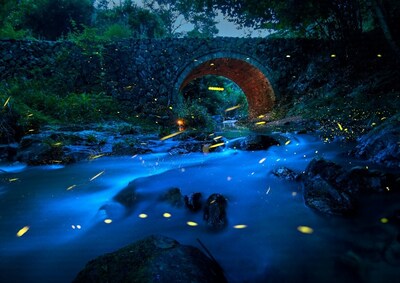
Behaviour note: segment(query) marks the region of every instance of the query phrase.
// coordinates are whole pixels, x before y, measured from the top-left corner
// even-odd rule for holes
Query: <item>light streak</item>
[[[105,170],[103,170],[103,171],[97,174],[93,177],[89,180],[92,181],[97,178],[103,174],[104,174]]]
[[[18,237],[22,237],[30,228],[29,226],[25,226],[19,230],[16,235]]]

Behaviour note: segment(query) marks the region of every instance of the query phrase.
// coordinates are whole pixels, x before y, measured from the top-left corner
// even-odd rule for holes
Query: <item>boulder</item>
[[[222,283],[227,282],[221,269],[217,262],[208,257],[198,249],[192,246],[182,245],[175,240],[167,237],[153,235],[136,242],[112,253],[108,253],[88,262],[83,270],[81,270],[73,281],[74,283],[107,282],[136,282],[140,283],[145,282],[157,282],[164,283],[177,282],[208,283]]]
[[[322,159],[313,159],[307,167],[302,177],[304,198],[307,205],[319,211],[327,214],[342,215],[352,214],[355,210],[355,206],[356,202],[361,195],[373,193],[391,193],[397,191],[399,186],[399,179],[396,175],[375,170],[370,170],[363,167],[355,167],[349,170],[346,170],[336,163]]]
[[[229,141],[229,147],[232,148],[240,150],[252,151],[259,150],[266,150],[272,146],[276,145],[280,145],[280,142],[278,141],[274,138],[270,136],[264,135],[258,135],[254,134],[247,137],[237,139]]]
[[[342,167],[332,162],[321,159],[313,159],[307,167],[302,177],[303,185],[303,193],[305,202],[309,207],[313,208],[322,213],[332,215],[348,215],[355,212],[354,202],[349,192],[344,190],[340,185],[345,178],[346,172]]]
[[[136,186],[135,181],[131,181],[129,184],[116,195],[113,198],[113,200],[119,203],[128,208],[132,208],[135,203],[136,203],[137,199]]]
[[[356,157],[367,159],[375,163],[394,168],[400,168],[400,119],[400,114],[397,114],[379,126],[360,138],[356,147],[353,153]]]
[[[184,196],[184,201],[185,205],[190,211],[195,212],[201,209],[202,206],[201,201],[201,193],[199,192],[195,192]]]
[[[286,167],[280,167],[278,168],[273,170],[272,173],[275,176],[281,179],[283,179],[289,181],[295,181],[299,179],[301,175],[292,170]]]
[[[178,188],[171,188],[159,198],[162,199],[160,200],[167,202],[173,206],[177,207],[181,207],[183,204],[183,197],[180,189]]]
[[[226,214],[227,200],[223,195],[215,193],[215,194],[210,195],[205,204],[203,218],[206,222],[208,227],[212,230],[220,230],[227,225],[227,218]]]

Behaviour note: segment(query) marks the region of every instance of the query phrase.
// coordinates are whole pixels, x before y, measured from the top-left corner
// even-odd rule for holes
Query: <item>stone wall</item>
[[[2,82],[14,77],[29,79],[51,78],[67,91],[82,92],[103,91],[121,100],[130,103],[134,109],[142,112],[152,108],[165,109],[179,102],[179,89],[190,77],[191,71],[204,63],[217,58],[231,58],[248,63],[261,72],[269,81],[278,101],[287,94],[288,86],[306,71],[311,61],[318,62],[315,57],[331,59],[332,69],[346,59],[348,50],[343,50],[319,41],[306,40],[236,38],[222,38],[204,39],[182,38],[179,39],[159,39],[127,40],[115,42],[105,45],[87,44],[78,46],[69,42],[27,41],[0,41],[0,78]],[[378,51],[379,44],[365,49],[372,55]],[[323,59],[320,63],[327,64],[327,59]],[[329,58],[334,52],[335,58]]]

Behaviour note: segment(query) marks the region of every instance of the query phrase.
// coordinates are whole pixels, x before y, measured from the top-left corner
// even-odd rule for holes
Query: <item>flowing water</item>
[[[390,234],[392,230],[379,221],[391,210],[386,200],[377,198],[354,219],[321,216],[304,205],[300,183],[281,180],[271,174],[272,169],[284,166],[302,172],[313,157],[317,156],[338,161],[351,167],[350,161],[342,158],[340,143],[327,144],[313,137],[288,135],[291,142],[285,146],[275,146],[266,151],[246,152],[227,149],[221,152],[208,154],[194,153],[177,156],[161,153],[121,157],[102,157],[94,160],[66,166],[51,166],[25,167],[21,165],[0,165],[0,232],[0,282],[70,282],[89,260],[105,253],[113,251],[151,234],[160,234],[174,238],[182,244],[200,247],[196,239],[201,240],[219,262],[230,282],[294,282],[335,282],[348,280],[352,282],[373,282],[378,278],[391,278],[399,275],[398,269],[378,263],[370,266],[353,254],[353,244],[358,241],[369,241],[366,231],[371,225]],[[171,187],[179,187],[184,195],[194,192],[201,192],[204,199],[213,193],[222,193],[228,200],[228,225],[225,230],[216,233],[208,231],[202,219],[202,213],[192,213],[182,207],[176,208],[158,198]],[[136,180],[138,199],[131,214],[127,215],[124,207],[111,199],[132,180]],[[359,262],[355,272],[339,262],[348,262],[349,258]],[[300,233],[298,226],[306,226],[313,229],[313,233]],[[17,232],[27,226],[25,234],[17,236]],[[188,221],[196,222],[199,226],[187,226]],[[106,224],[104,219],[111,219],[112,223]],[[169,218],[162,216],[166,212],[170,214]],[[237,229],[237,225],[246,225],[241,229]]]

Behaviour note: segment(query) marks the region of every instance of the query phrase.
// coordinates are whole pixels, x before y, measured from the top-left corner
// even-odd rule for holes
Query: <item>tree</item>
[[[216,27],[217,22],[215,21],[216,11],[209,9],[196,9],[190,1],[178,0],[144,0],[144,6],[148,9],[159,15],[163,22],[167,32],[167,36],[172,37],[177,37],[184,35],[184,26],[193,26],[193,30],[186,32],[186,35],[192,37],[213,37],[218,33],[218,29]]]

